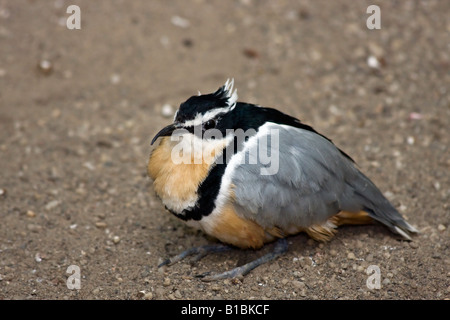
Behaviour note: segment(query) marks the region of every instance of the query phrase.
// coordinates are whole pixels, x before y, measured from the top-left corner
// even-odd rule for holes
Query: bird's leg
[[[252,270],[257,267],[278,257],[286,252],[288,248],[288,244],[286,239],[282,238],[276,242],[275,247],[273,251],[257,259],[246,264],[228,271],[222,273],[210,275],[210,272],[205,273],[197,276],[204,281],[214,281],[223,279],[239,277],[240,276],[244,276]]]
[[[287,251],[288,247],[286,239],[279,239],[275,244],[274,250],[263,256],[244,265],[222,273],[210,275],[210,271],[196,276],[204,281],[214,281],[223,279],[239,277],[240,276],[244,276],[257,267],[263,264],[273,260]],[[208,254],[222,252],[232,249],[231,247],[223,244],[215,244],[211,245],[208,245],[196,247],[186,250],[179,254],[162,262],[157,268],[167,265],[171,265],[182,260],[188,256],[195,255],[193,261],[198,261]]]
[[[212,245],[207,245],[191,248],[182,252],[174,257],[167,259],[157,266],[159,267],[166,265],[171,265],[182,260],[188,256],[195,255],[194,261],[198,261],[208,254],[211,253],[223,252],[231,249],[232,248],[223,244],[214,244]]]

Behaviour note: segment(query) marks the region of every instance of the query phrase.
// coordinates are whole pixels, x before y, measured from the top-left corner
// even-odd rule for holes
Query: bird
[[[189,249],[163,261],[159,266],[171,265],[191,255],[197,261],[209,253],[226,251],[234,248],[257,250],[270,243],[275,243],[272,251],[255,260],[230,270],[220,273],[207,272],[198,276],[206,281],[244,276],[255,268],[284,254],[288,249],[287,237],[303,232],[313,239],[322,242],[328,242],[335,236],[338,226],[379,223],[403,239],[411,241],[411,236],[418,233],[417,229],[408,223],[371,180],[361,172],[352,158],[334,144],[331,140],[300,120],[276,109],[239,101],[233,78],[228,80],[213,93],[193,95],[181,104],[175,113],[173,122],[160,130],[151,141],[152,149],[148,160],[147,173],[153,181],[153,189],[167,210],[190,226],[201,230],[219,241],[215,243]]]

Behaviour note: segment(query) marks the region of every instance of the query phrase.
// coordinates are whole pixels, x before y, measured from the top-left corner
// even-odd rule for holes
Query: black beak
[[[181,127],[180,124],[176,123],[171,123],[173,124],[168,125],[158,132],[152,140],[151,143],[152,146],[154,142],[155,142],[158,137],[169,136],[177,129]]]

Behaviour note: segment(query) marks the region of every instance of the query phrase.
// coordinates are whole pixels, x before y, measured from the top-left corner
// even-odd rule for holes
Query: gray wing
[[[234,186],[235,207],[237,212],[245,218],[253,220],[265,228],[278,227],[285,230],[293,226],[308,226],[325,222],[329,218],[342,210],[352,212],[366,211],[374,218],[399,233],[395,226],[412,231],[410,227],[371,181],[356,168],[352,161],[345,157],[335,145],[323,137],[313,132],[298,128],[271,123],[263,126],[256,135],[250,138],[244,147],[245,160],[235,166],[231,179]]]

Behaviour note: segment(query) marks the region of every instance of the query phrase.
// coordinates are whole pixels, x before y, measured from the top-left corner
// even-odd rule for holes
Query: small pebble
[[[292,281],[292,285],[296,288],[301,289],[303,289],[307,286],[304,284],[305,283],[297,280],[293,280],[295,281]]]
[[[106,217],[105,213],[101,213],[101,212],[95,215],[99,218],[99,219],[104,220]]]
[[[54,201],[51,201],[45,205],[45,209],[48,210],[50,210],[58,206],[61,203],[57,200],[52,200]]]
[[[355,254],[353,252],[349,252],[347,255],[347,258],[353,260],[357,259],[356,258]]]
[[[437,228],[440,232],[441,230],[441,232],[446,230],[446,226],[442,224],[439,224]]]
[[[367,60],[367,63],[369,67],[375,69],[379,69],[380,67],[380,63],[378,59],[374,56],[369,56]]]
[[[163,284],[163,286],[168,286],[172,283],[171,282],[170,278],[165,278]]]
[[[412,241],[409,243],[410,247],[415,249],[419,247],[417,243],[417,242]]]
[[[121,240],[119,236],[114,236],[113,238],[113,242],[114,244],[118,244],[120,241]]]
[[[433,185],[437,192],[438,191],[441,189],[441,186],[439,182],[437,181],[433,183]]]
[[[145,293],[143,297],[145,300],[149,300],[153,299],[153,293],[151,292],[147,292],[149,293]]]
[[[251,59],[255,59],[259,57],[259,55],[258,51],[255,50],[250,48],[247,48],[243,50],[244,55],[249,58]]]
[[[28,218],[29,217],[32,218],[36,216],[36,213],[35,212],[31,210],[27,210],[26,214]]]
[[[173,16],[171,19],[171,23],[176,26],[182,28],[187,28],[191,25],[190,24],[189,20],[186,19],[179,16]]]
[[[6,189],[0,188],[0,198],[6,196]]]
[[[174,112],[172,106],[169,104],[164,104],[161,109],[161,113],[163,117],[168,118],[173,116]]]
[[[107,224],[104,222],[96,222],[95,225],[97,228],[103,229],[107,227]]]
[[[413,112],[409,114],[409,119],[412,120],[419,120],[423,119],[423,115],[419,113],[415,112]]]
[[[36,253],[35,257],[35,261],[37,262],[41,262],[42,260],[42,259],[39,253]]]
[[[220,287],[217,285],[212,285],[211,288],[211,290],[216,291],[220,291]]]
[[[175,298],[180,299],[182,298],[181,292],[178,290],[176,290],[174,294]]]
[[[38,69],[42,74],[47,75],[48,75],[53,71],[53,67],[51,62],[47,60],[41,60],[38,65]]]
[[[110,78],[110,82],[113,84],[117,84],[120,83],[121,79],[120,75],[116,74],[112,74]]]
[[[41,231],[42,229],[43,228],[39,225],[35,224],[28,224],[27,227],[28,230],[32,232],[36,232],[36,233]]]
[[[61,114],[61,110],[59,109],[55,109],[51,112],[51,116],[54,118],[59,118]]]

